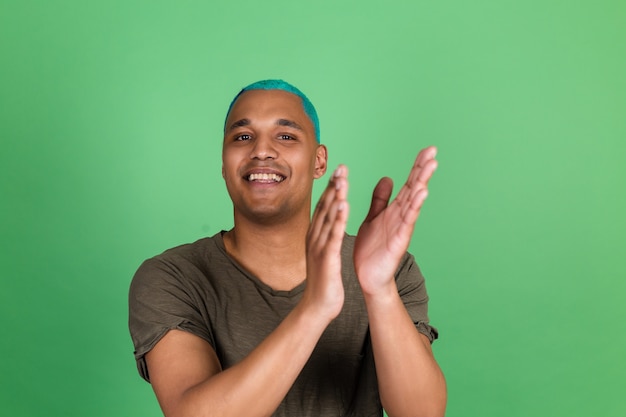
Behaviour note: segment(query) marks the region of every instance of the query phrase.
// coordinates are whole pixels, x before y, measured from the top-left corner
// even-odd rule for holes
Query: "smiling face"
[[[304,111],[301,99],[294,94],[279,90],[250,90],[242,94],[233,105],[226,122],[222,159],[222,173],[235,210],[235,222],[239,216],[244,216],[250,221],[266,223],[276,221],[284,222],[288,218],[295,216],[309,217],[313,180],[322,176],[326,172],[327,155],[325,146],[317,144],[313,124]]]

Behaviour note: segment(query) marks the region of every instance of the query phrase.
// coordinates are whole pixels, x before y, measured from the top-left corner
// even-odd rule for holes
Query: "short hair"
[[[237,100],[244,92],[252,90],[282,90],[296,95],[301,99],[304,110],[314,126],[316,139],[319,144],[320,142],[320,135],[319,120],[315,108],[311,102],[303,92],[293,85],[283,80],[277,79],[269,79],[255,82],[245,87],[234,97],[229,106],[226,116],[224,129],[226,129],[226,122],[234,104]]]

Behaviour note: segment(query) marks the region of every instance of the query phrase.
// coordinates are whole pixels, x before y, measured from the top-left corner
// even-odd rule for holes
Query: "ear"
[[[315,164],[314,178],[317,179],[321,177],[326,173],[328,160],[327,149],[325,145],[317,145]]]

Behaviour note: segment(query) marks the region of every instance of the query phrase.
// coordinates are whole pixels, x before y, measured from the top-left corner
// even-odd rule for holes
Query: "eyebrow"
[[[303,131],[303,129],[299,124],[294,121],[286,119],[279,119],[276,121],[276,125],[290,127],[298,130]],[[239,120],[235,122],[229,127],[228,131],[241,127],[249,126],[251,123],[250,119],[245,118]]]
[[[282,126],[290,127],[298,130],[303,131],[303,129],[300,125],[293,121],[285,119],[278,119],[276,123],[277,125]]]
[[[251,124],[250,120],[246,118],[242,119],[241,119],[233,123],[229,128],[229,130],[232,130],[236,128],[241,127],[247,126]]]

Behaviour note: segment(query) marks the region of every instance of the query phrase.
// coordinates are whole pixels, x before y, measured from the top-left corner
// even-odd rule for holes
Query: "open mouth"
[[[246,180],[251,182],[270,183],[279,183],[284,181],[285,177],[275,173],[254,173],[245,177]]]

